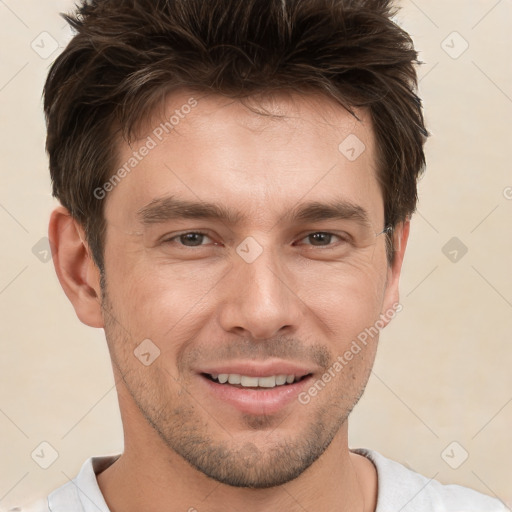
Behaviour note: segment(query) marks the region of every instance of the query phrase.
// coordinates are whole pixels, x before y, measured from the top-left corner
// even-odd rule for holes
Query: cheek
[[[325,264],[321,266],[317,264],[316,268],[311,267],[301,274],[299,296],[322,322],[328,336],[332,337],[334,332],[337,339],[346,340],[347,336],[355,336],[367,327],[371,326],[378,319],[382,307],[385,288],[385,268],[378,269],[370,265],[353,265],[349,267],[345,265]]]
[[[109,295],[115,307],[118,320],[129,333],[134,341],[149,338],[159,347],[167,352],[180,341],[192,338],[196,330],[200,329],[207,311],[207,307],[211,306],[211,292],[230,266],[206,268],[203,264],[191,265],[164,263],[148,263],[141,261],[134,264],[129,269],[118,266],[107,272]]]

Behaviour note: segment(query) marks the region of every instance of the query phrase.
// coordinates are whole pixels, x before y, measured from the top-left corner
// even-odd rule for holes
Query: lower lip
[[[219,399],[231,405],[243,413],[257,415],[267,415],[276,413],[295,400],[298,400],[298,395],[308,384],[312,376],[310,375],[297,382],[272,388],[261,388],[257,389],[247,388],[240,388],[227,384],[220,384],[202,375],[200,376],[216,399]]]

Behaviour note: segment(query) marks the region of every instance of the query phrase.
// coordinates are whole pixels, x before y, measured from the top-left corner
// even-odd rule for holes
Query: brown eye
[[[319,247],[328,247],[332,245],[333,237],[337,238],[341,243],[349,241],[347,239],[333,233],[327,232],[315,232],[307,235],[301,240],[309,240],[310,242],[308,245]]]
[[[329,233],[325,233],[321,232],[319,233],[315,233],[307,236],[308,240],[312,242],[312,245],[329,245],[332,239],[333,235]]]
[[[205,236],[205,235],[198,233],[189,233],[181,235],[179,237],[180,242],[184,245],[191,246],[196,246],[200,245],[203,240]]]
[[[187,232],[172,237],[165,240],[162,242],[165,243],[172,244],[177,243],[185,247],[198,247],[204,245],[203,242],[205,238],[209,238],[205,233],[199,232]]]

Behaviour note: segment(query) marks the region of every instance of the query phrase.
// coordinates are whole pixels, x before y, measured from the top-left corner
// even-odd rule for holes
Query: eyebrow
[[[198,201],[191,201],[177,198],[173,196],[154,199],[136,212],[137,220],[146,226],[166,222],[171,220],[192,219],[201,219],[222,221],[230,225],[236,226],[247,220],[248,215],[241,212],[231,211],[220,204]],[[341,198],[324,202],[315,201],[299,204],[281,217],[279,222],[317,222],[327,220],[353,220],[365,227],[372,227],[368,213],[363,207]]]

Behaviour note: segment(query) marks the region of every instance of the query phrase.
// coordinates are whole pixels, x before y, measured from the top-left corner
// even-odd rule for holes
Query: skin
[[[361,333],[399,302],[398,283],[409,231],[409,221],[395,227],[395,255],[391,266],[386,259],[384,227],[384,203],[376,176],[374,135],[367,112],[357,111],[360,122],[331,100],[318,95],[281,94],[257,103],[282,118],[265,117],[250,111],[238,101],[180,91],[166,98],[167,116],[194,96],[199,104],[106,197],[105,291],[100,288],[100,272],[93,262],[82,228],[62,206],[52,212],[49,229],[57,275],[80,320],[88,326],[104,328],[113,366],[123,424],[125,451],[117,461],[98,476],[98,483],[112,512],[205,510],[210,512],[287,510],[375,511],[377,494],[377,473],[371,461],[348,450],[348,415],[363,393],[373,364],[379,337],[375,336],[306,406],[295,399],[274,413],[247,414],[212,395],[198,370],[223,362],[283,360],[296,362],[310,369],[315,382]],[[219,220],[185,219],[143,226],[135,213],[155,199],[166,195],[217,203],[248,216],[238,225]],[[326,220],[306,224],[283,221],[283,215],[304,201],[326,202],[340,197],[365,209],[372,227],[364,229],[352,221]],[[119,165],[123,165],[161,120],[156,112],[149,118],[141,141],[119,143]],[[351,162],[337,148],[349,134],[355,134],[367,147],[357,159]],[[147,338],[161,350],[159,356],[146,367],[133,352]],[[263,250],[257,259],[249,264],[235,250],[250,235]],[[317,245],[307,234],[348,232],[356,242],[348,244],[335,236]],[[196,230],[208,233],[194,244],[172,236]]]

